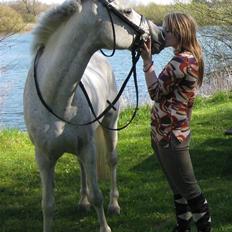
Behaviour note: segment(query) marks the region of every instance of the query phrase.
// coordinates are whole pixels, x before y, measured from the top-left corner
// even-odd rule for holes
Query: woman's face
[[[164,30],[165,40],[165,47],[172,47],[176,49],[178,48],[178,41],[174,34],[174,33],[171,32],[168,27],[164,24],[163,26]]]

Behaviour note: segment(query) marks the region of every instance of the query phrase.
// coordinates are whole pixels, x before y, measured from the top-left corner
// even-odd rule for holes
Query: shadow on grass
[[[208,139],[204,142],[195,144],[194,146],[190,148],[190,152],[194,168],[198,172],[200,176],[205,178],[210,177],[210,178],[219,176],[232,177],[232,137],[224,136],[226,137]],[[143,159],[140,163],[132,167],[130,170],[136,172],[141,172],[145,173],[148,172],[152,172],[157,169],[160,169],[160,166],[158,162],[155,154],[150,154],[147,158]]]
[[[226,137],[208,139],[205,141],[192,147],[190,151],[195,171],[196,171],[201,178],[225,177],[231,178],[232,176],[232,137],[228,137],[224,136]]]
[[[153,172],[155,169],[160,168],[160,167],[156,160],[156,155],[154,154],[149,154],[148,157],[143,160],[137,165],[131,168],[131,171],[140,172],[146,173],[147,172]]]

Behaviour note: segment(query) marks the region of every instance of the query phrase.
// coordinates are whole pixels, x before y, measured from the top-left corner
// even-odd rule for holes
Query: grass
[[[170,232],[175,222],[172,206],[172,196],[163,174],[150,146],[149,127],[149,107],[142,107],[135,120],[127,129],[120,132],[118,148],[119,159],[118,172],[118,181],[120,196],[121,216],[111,217],[107,213],[107,220],[113,232]],[[232,232],[232,226],[232,136],[224,136],[224,130],[232,127],[232,93],[219,93],[208,99],[198,98],[196,102],[191,126],[192,131],[191,154],[196,176],[209,202],[212,214],[214,232]],[[41,197],[40,180],[34,159],[33,148],[26,133],[15,130],[5,130],[0,132],[0,165],[1,169],[0,176],[0,232],[37,232],[42,231],[42,216],[40,206]],[[59,232],[70,232],[74,231],[89,232],[94,232],[99,230],[96,214],[93,209],[87,214],[80,214],[77,209],[77,205],[79,197],[79,168],[74,157],[66,154],[59,161],[56,168],[56,187],[55,191],[56,203],[56,209],[54,231]],[[107,208],[109,197],[109,183],[101,181],[100,186],[105,198],[105,208]],[[127,111],[122,113],[120,122],[123,124],[129,116]]]

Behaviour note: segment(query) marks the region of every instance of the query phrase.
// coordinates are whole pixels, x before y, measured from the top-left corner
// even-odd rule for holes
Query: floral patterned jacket
[[[195,58],[190,52],[186,51],[179,53],[175,53],[175,55],[165,67],[153,84],[148,89],[151,98],[154,102],[151,113],[151,137],[162,146],[168,147],[171,136],[172,134],[181,142],[185,140],[190,133],[190,121],[193,104],[197,93],[198,85],[199,68]]]

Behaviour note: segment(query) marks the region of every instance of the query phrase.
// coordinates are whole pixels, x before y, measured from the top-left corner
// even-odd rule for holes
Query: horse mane
[[[72,16],[75,12],[79,12],[81,9],[81,0],[66,0],[64,3],[51,9],[45,13],[42,14],[37,24],[37,25],[33,31],[34,39],[32,45],[32,52],[35,53],[38,48],[42,45],[44,45],[45,46],[49,38],[57,29],[62,23]]]

